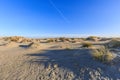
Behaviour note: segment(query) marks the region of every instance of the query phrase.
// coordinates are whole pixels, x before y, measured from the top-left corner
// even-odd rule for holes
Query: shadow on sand
[[[119,72],[115,69],[112,68],[114,67],[111,67],[108,65],[103,64],[100,62],[93,60],[89,53],[90,53],[90,50],[88,49],[74,49],[70,50],[60,49],[57,50],[57,49],[53,50],[44,50],[42,53],[41,51],[36,53],[27,54],[27,56],[30,56],[37,57],[30,61],[30,63],[32,63],[41,64],[45,66],[46,68],[50,63],[53,67],[55,63],[56,64],[57,64],[59,68],[66,69],[72,71],[75,75],[75,76],[74,80],[78,79],[82,77],[83,80],[88,80],[90,77],[89,72],[91,71],[95,72],[93,71],[97,71],[102,75],[100,76],[107,77],[114,79],[114,80],[120,78],[120,74],[117,73]],[[83,73],[80,71],[83,69],[85,69]]]

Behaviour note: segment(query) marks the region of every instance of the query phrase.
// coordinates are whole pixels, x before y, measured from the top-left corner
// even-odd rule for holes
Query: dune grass
[[[88,42],[84,42],[86,43],[82,43],[82,47],[86,47],[87,48],[92,47],[92,43]]]
[[[86,38],[86,40],[95,41],[96,41],[100,38],[96,36],[88,36],[90,37]]]
[[[72,50],[72,48],[66,47],[65,50]]]
[[[48,39],[47,42],[48,43],[54,42],[54,40],[52,39]]]
[[[93,58],[96,60],[100,61],[104,63],[108,63],[112,61],[113,60],[115,56],[109,51],[109,49],[103,46],[104,47],[100,47],[102,48],[92,50],[92,54],[91,52]]]
[[[120,46],[120,41],[115,39],[112,40],[104,45],[107,47],[110,48],[119,48]]]

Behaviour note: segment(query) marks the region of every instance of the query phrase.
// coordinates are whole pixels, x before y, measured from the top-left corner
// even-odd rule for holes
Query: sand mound
[[[14,42],[10,42],[8,43],[4,46],[11,47],[18,47],[18,43]]]
[[[113,48],[120,48],[120,41],[115,39],[113,40],[112,40],[104,45],[108,46],[106,47]]]
[[[87,38],[86,39],[86,40],[95,41],[99,41],[100,39],[100,38],[95,36],[91,36]]]
[[[102,62],[100,62],[105,60],[105,61],[110,59],[111,60],[111,54],[113,54],[114,53],[109,53],[109,51],[105,49],[99,48],[101,49],[95,49],[94,53],[92,53],[92,49],[86,48],[81,48],[81,44],[64,43],[42,43],[32,42],[34,41],[27,43],[21,43],[13,42],[13,41],[9,43],[5,46],[10,46],[10,47],[2,47],[0,49],[0,80],[44,80],[119,80],[120,78],[120,57],[118,56],[117,58],[113,59],[116,62],[113,64],[111,64],[111,61],[110,61],[110,65]],[[11,48],[11,45],[12,46],[18,46],[20,47]],[[61,46],[64,48],[59,48],[59,46]],[[115,54],[117,54],[116,51]]]
[[[18,42],[19,43],[31,42],[31,39],[26,38],[18,36],[14,36],[10,37],[4,37],[3,39],[6,41]]]
[[[31,43],[29,46],[29,47],[34,48],[39,48],[40,46],[40,44],[38,43]]]

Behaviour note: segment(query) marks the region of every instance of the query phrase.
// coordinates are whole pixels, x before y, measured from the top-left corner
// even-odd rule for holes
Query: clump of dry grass
[[[76,43],[76,41],[69,41],[72,43]]]
[[[100,38],[96,36],[91,36],[85,39],[87,40],[94,41],[98,41]]]
[[[115,39],[112,40],[104,45],[107,47],[110,48],[116,48],[120,47],[120,41]]]
[[[64,37],[60,37],[59,39],[62,43],[63,41],[64,43],[65,39]]]
[[[55,42],[53,39],[49,39],[48,38],[47,43]]]
[[[65,50],[72,50],[72,48],[68,47],[66,47]]]
[[[89,42],[84,42],[86,43],[82,43],[82,47],[86,47],[87,48],[92,47],[92,44]]]
[[[4,40],[7,41],[12,41],[16,42],[20,39],[18,38],[22,38],[23,37],[14,36],[12,37],[5,37]]]
[[[70,40],[70,38],[61,37],[57,39],[59,39],[59,41],[64,42],[69,42]]]
[[[5,37],[4,40],[6,41],[19,42],[21,43],[26,42],[30,42],[32,40],[19,36],[14,36],[10,37]]]
[[[91,54],[93,58],[104,63],[108,63],[112,61],[115,57],[107,48],[103,46],[103,47],[98,48],[100,49],[96,49],[92,50],[92,53]]]

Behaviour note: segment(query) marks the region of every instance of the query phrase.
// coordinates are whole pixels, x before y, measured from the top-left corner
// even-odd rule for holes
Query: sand
[[[110,65],[104,64],[98,61],[92,59],[92,58],[89,53],[90,53],[90,49],[88,48],[81,48],[81,47],[80,43],[33,43],[32,47],[27,45],[31,44],[29,43],[23,43],[11,42],[3,41],[4,40],[0,41],[0,44],[6,44],[0,46],[0,80],[115,80],[120,79],[120,63],[114,64],[115,65]],[[22,47],[19,45],[23,45],[28,47]],[[38,44],[37,46],[36,48],[36,44]]]

